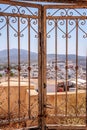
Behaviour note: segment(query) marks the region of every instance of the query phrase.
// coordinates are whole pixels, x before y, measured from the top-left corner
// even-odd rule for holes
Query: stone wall
[[[76,112],[77,111],[78,114],[84,115],[85,113],[85,91],[80,91],[78,92],[77,101],[76,99],[76,93],[74,92],[69,92],[67,93],[67,97],[66,99],[66,94],[65,92],[61,92],[56,95],[53,93],[48,93],[47,96],[47,102],[46,106],[47,122],[48,124],[52,122],[53,123],[54,121],[54,123],[56,122],[49,118],[47,118],[51,115],[55,115],[55,111],[57,111],[57,114],[61,115],[65,115],[66,111],[66,104],[67,106],[67,114],[70,115],[74,115]],[[34,86],[31,86],[30,95],[29,97],[29,95],[28,86],[22,86],[24,85],[20,86],[20,116],[23,117],[27,117],[29,112],[31,117],[33,118],[38,117],[38,93],[34,90]],[[19,87],[14,85],[10,87],[10,117],[13,118],[17,118],[19,114],[19,98],[18,93]],[[6,86],[1,86],[0,89],[0,118],[8,118],[8,87]],[[76,110],[76,102],[77,102],[77,106],[78,108]],[[29,103],[30,101],[30,105],[29,107]],[[57,109],[54,108],[58,107],[57,108]],[[57,106],[56,104],[57,101]],[[30,111],[29,109],[30,107]],[[35,125],[35,122],[34,123]]]

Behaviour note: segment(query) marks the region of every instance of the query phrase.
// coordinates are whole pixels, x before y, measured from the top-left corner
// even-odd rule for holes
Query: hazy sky
[[[66,29],[66,24],[66,20],[64,20],[65,23],[63,24],[59,24],[64,21],[59,20],[58,22],[57,31],[57,50],[58,54],[65,54],[66,50],[66,36],[65,38],[66,30],[67,28],[68,32],[68,34],[69,38],[67,38],[68,48],[68,53],[71,54],[76,54],[76,43],[78,43],[78,54],[82,56],[84,56],[86,55],[87,45],[87,18],[85,21],[81,20],[79,20],[78,32],[76,35],[76,24],[74,19],[73,21],[72,19],[73,25],[69,23],[69,19],[68,22],[68,26]],[[9,33],[7,38],[7,29],[6,18],[2,16],[0,16],[0,50],[6,49],[7,47],[7,42],[8,40],[10,45],[10,49],[13,48],[18,48],[18,39],[17,35],[18,29],[18,18],[10,18],[9,21]],[[29,38],[30,40],[30,45],[31,51],[36,52],[38,52],[38,20],[34,20],[34,19],[31,20],[30,33],[30,39],[29,36],[28,31],[27,20],[25,19],[20,18],[20,37],[20,48],[28,50]],[[48,20],[46,23],[46,32],[47,36],[46,41],[47,49],[47,53],[55,53],[55,34],[54,21],[50,21],[54,23],[51,25],[48,24]],[[36,11],[35,9],[34,13]],[[51,11],[52,13],[52,10]]]
[[[76,25],[75,20],[70,21],[73,22],[73,25],[71,25],[69,24],[70,20],[68,20],[68,27],[66,27],[66,20],[65,20],[61,22],[65,22],[64,25],[56,24],[58,25],[57,28],[57,40],[55,37],[55,27],[51,32],[49,31],[53,28],[51,27],[49,27],[49,24],[47,29],[49,33],[50,32],[49,34],[48,32],[47,45],[48,45],[47,48],[48,53],[56,52],[55,51],[55,38],[57,42],[57,50],[58,54],[65,54],[66,50],[66,42],[68,45],[68,53],[71,54],[76,54],[76,44],[78,44],[78,54],[82,56],[85,56],[86,55],[87,43],[87,20],[85,20],[85,24],[83,25],[80,24],[80,22],[84,22],[82,20],[80,21],[79,22],[78,28],[76,30]],[[66,38],[66,29],[68,32],[68,38]],[[62,20],[57,21],[59,22]],[[53,26],[54,28],[54,25]]]

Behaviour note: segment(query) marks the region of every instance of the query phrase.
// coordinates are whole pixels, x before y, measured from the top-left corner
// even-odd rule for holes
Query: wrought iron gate
[[[81,47],[86,46],[87,30],[86,28],[87,24],[87,6],[83,6],[69,5],[65,6],[51,5],[44,6],[35,4],[18,2],[6,2],[0,1],[0,40],[1,44],[0,59],[0,81],[1,79],[0,88],[0,127],[4,129],[20,128],[31,129],[31,128],[44,130],[47,129],[86,129],[87,121],[87,115],[86,103],[87,99],[86,90],[86,68],[85,57],[80,57],[81,54],[85,55],[86,51],[85,48],[83,52]],[[79,80],[84,82],[81,87],[79,84]],[[81,45],[81,42],[84,42],[84,45]],[[81,72],[84,68],[84,73]],[[69,73],[72,72],[72,74]]]
[[[47,96],[46,101],[47,99],[46,106],[46,111],[47,115],[46,118],[47,128],[50,129],[86,129],[86,123],[87,125],[86,118],[86,112],[87,114],[86,107],[86,74],[81,74],[84,72],[81,72],[82,66],[85,66],[85,73],[86,71],[86,62],[85,56],[86,58],[87,36],[87,30],[84,29],[87,25],[87,18],[86,7],[80,6],[59,6],[55,5],[57,6],[45,6],[46,16],[45,22],[46,24],[46,32],[45,30],[46,38],[46,56],[47,54],[46,60],[47,76],[46,80],[47,88]],[[84,78],[85,83],[83,83],[80,87],[80,81],[83,80]],[[84,60],[83,59],[81,63],[81,55],[85,55]],[[85,50],[83,47],[81,46],[85,46]],[[51,94],[48,93],[50,90]]]
[[[0,40],[1,44],[0,59],[0,67],[3,72],[1,75],[0,92],[0,127],[5,129],[20,128],[27,127],[38,126],[38,117],[40,109],[41,108],[37,105],[42,101],[38,100],[40,98],[37,91],[33,91],[36,89],[40,92],[40,85],[41,73],[38,74],[38,70],[40,70],[41,66],[41,61],[39,61],[40,57],[41,57],[40,46],[40,42],[39,33],[41,29],[41,7],[40,5],[28,4],[20,2],[6,2],[0,1]]]

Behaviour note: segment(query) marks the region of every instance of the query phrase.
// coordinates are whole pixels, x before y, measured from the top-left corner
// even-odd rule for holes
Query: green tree
[[[0,77],[2,77],[2,74],[0,72]]]
[[[12,78],[14,75],[14,74],[11,70],[10,75]]]

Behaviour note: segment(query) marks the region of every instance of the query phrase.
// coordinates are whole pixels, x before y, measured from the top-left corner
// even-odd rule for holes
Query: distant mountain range
[[[10,58],[10,62],[13,63],[17,63],[18,61],[18,49],[10,49],[9,54]],[[23,49],[21,49],[20,52],[20,61],[23,62],[27,62],[28,60],[28,51]],[[6,53],[8,53],[7,50],[3,50],[1,51],[0,52],[0,63],[6,63],[7,61],[8,54]],[[37,61],[38,58],[37,55],[38,57],[37,53],[33,52],[30,52],[30,57],[32,62],[35,61]]]
[[[10,63],[17,63],[18,61],[18,49],[10,49],[9,53],[10,57]],[[24,63],[26,63],[28,60],[28,51],[23,49],[21,49],[20,52],[20,61]],[[7,61],[7,50],[4,50],[0,51],[0,63],[6,63]],[[38,54],[34,52],[30,52],[30,56],[31,62],[37,62],[38,58]],[[72,54],[69,54],[68,56],[68,60],[75,62],[76,62],[76,56]],[[78,56],[79,62],[81,64],[85,65],[85,60],[87,59],[83,56]],[[56,59],[55,58],[55,54],[49,54],[48,53],[47,58],[48,61]],[[66,60],[66,56],[62,54],[63,55],[58,55],[58,60],[62,60],[65,61]]]

